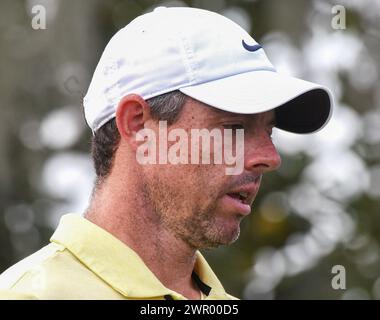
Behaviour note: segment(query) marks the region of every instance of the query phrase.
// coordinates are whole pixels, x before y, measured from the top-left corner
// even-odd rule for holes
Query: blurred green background
[[[216,11],[230,18],[242,26],[261,44],[278,71],[326,85],[333,90],[336,106],[332,119],[322,131],[311,135],[301,136],[275,131],[274,140],[283,158],[281,170],[264,177],[262,187],[253,207],[253,214],[243,222],[241,236],[237,242],[230,246],[204,252],[228,292],[244,299],[380,299],[380,70],[380,2],[375,0],[356,1],[258,0],[131,1],[127,0],[2,0],[0,4],[0,147],[0,272],[47,243],[61,216],[68,212],[82,213],[86,207],[94,179],[94,172],[89,154],[91,132],[86,126],[82,110],[82,100],[102,50],[112,35],[138,15],[159,5],[172,6],[192,6]],[[46,10],[46,29],[32,29],[32,7],[41,4]],[[346,16],[346,29],[334,29],[331,24],[334,17],[333,6],[344,5]],[[346,289],[336,289],[332,287],[334,265],[344,266],[346,273]]]

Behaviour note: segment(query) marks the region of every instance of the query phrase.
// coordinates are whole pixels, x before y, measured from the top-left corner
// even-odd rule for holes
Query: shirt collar
[[[135,251],[106,231],[88,220],[76,214],[66,214],[61,219],[59,225],[50,240],[65,247],[79,260],[98,276],[106,282],[114,289],[123,295],[129,298],[143,299],[150,298],[160,298],[171,295],[175,299],[185,299],[182,295],[165,287],[149,269]],[[207,290],[207,285],[210,289],[207,299],[225,299],[227,295],[222,285],[204,258],[198,250],[194,271],[196,275],[205,286],[202,291]]]

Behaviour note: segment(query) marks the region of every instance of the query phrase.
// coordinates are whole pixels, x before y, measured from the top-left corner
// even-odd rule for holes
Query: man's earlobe
[[[146,121],[150,118],[150,111],[148,103],[140,96],[136,94],[131,94],[122,98],[119,103],[116,112],[116,122],[121,138],[122,139],[127,140],[129,144],[135,148],[142,142],[137,142],[136,136],[138,132],[144,129],[144,125]]]

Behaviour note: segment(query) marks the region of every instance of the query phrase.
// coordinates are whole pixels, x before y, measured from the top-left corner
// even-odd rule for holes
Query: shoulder
[[[34,271],[46,261],[53,256],[62,249],[59,245],[53,244],[49,244],[36,252],[20,261],[9,268],[3,272],[0,276],[0,289],[11,288],[26,274],[30,272]]]
[[[35,253],[12,266],[0,275],[0,299],[98,299],[104,297],[112,299],[116,299],[120,298],[119,294],[113,290],[110,286],[100,279],[85,265],[73,255],[66,248],[55,243],[51,243]]]
[[[32,293],[18,292],[13,290],[7,289],[0,289],[0,300],[37,300],[38,298],[34,295]]]
[[[20,261],[3,272],[0,276],[0,299],[23,299],[34,298],[33,294],[29,292],[32,288],[23,292],[16,289],[18,287],[24,282],[23,279],[28,275],[32,274],[37,275],[41,268],[44,263],[51,258],[58,252],[62,249],[59,245],[49,244],[33,254]]]

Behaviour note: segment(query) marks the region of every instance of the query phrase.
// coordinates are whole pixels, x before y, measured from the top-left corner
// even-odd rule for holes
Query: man
[[[103,52],[84,101],[85,117],[94,134],[92,151],[97,178],[90,204],[83,217],[71,214],[63,217],[49,245],[7,270],[0,278],[4,298],[67,299],[231,299],[198,250],[230,244],[238,238],[241,220],[250,213],[250,207],[258,191],[262,175],[279,167],[280,158],[271,140],[271,134],[273,127],[297,133],[309,133],[321,129],[330,118],[332,107],[331,95],[327,89],[316,84],[278,74],[267,58],[262,47],[235,23],[215,13],[195,8],[160,8],[137,18],[114,35]],[[194,151],[206,158],[208,151],[214,160],[219,152],[238,146],[241,141],[240,148],[236,148],[236,165],[242,159],[242,167],[227,175],[227,161],[205,163],[192,157]],[[227,144],[227,135],[220,135],[222,144],[209,148],[203,144],[191,144],[186,140],[195,129],[206,130],[197,132],[231,133],[232,140]],[[161,135],[163,128],[176,132],[175,139],[169,134],[163,142],[152,139]],[[169,151],[175,144],[176,152]]]

